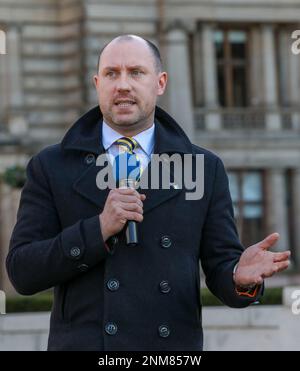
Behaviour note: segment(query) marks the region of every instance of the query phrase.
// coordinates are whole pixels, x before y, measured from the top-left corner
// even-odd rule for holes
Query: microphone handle
[[[137,225],[136,221],[128,221],[126,232],[126,244],[130,246],[136,246],[138,243],[138,238]]]
[[[126,244],[129,246],[134,246],[138,245],[138,237],[137,222],[135,221],[131,221],[129,220],[127,224],[126,233]],[[135,189],[136,181],[132,179],[121,179],[120,182],[119,186],[122,187],[131,188]]]

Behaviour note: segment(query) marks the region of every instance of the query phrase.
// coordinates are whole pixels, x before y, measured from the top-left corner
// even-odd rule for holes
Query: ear
[[[97,90],[99,82],[99,78],[98,75],[94,75],[93,78],[93,82]]]
[[[168,77],[167,73],[165,72],[161,72],[159,76],[158,84],[158,88],[157,95],[161,96],[162,95],[163,95],[166,88]]]

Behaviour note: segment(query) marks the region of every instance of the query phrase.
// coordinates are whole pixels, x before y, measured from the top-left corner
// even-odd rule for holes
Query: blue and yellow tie
[[[134,156],[136,161],[136,163],[139,169],[139,173],[136,180],[139,181],[142,173],[142,169],[141,162],[138,156],[134,151],[137,148],[138,144],[136,140],[134,138],[130,137],[123,137],[115,141],[115,144],[119,146],[120,150],[120,152],[125,152],[129,154],[130,156]]]
[[[123,137],[119,139],[114,143],[121,147],[121,149],[124,149],[122,150],[131,154],[134,154],[134,151],[138,144],[137,143],[134,138],[128,137]]]

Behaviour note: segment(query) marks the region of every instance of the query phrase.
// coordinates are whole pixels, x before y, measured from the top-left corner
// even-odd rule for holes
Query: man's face
[[[105,48],[100,59],[98,75],[94,76],[94,80],[98,95],[100,109],[106,122],[118,131],[136,133],[146,129],[152,125],[154,118],[154,113],[157,96],[162,95],[165,89],[167,78],[166,73],[161,73],[156,70],[154,57],[151,51],[147,45],[143,40],[138,39],[127,41],[114,41]]]

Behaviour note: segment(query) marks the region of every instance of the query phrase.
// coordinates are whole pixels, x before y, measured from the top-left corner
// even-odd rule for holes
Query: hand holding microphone
[[[124,137],[119,139],[115,143],[123,150],[114,158],[113,169],[113,174],[118,188],[114,193],[110,193],[107,201],[110,205],[109,212],[112,213],[110,221],[109,218],[110,214],[106,214],[106,209],[104,215],[100,219],[101,227],[108,230],[108,238],[112,235],[120,231],[127,222],[126,231],[126,243],[130,246],[134,246],[138,244],[138,233],[137,222],[141,222],[143,219],[143,205],[141,201],[145,199],[145,195],[140,195],[135,189],[140,179],[141,173],[141,165],[134,151],[138,143],[132,138]],[[124,198],[121,201],[120,197]],[[114,200],[111,202],[111,197]],[[107,220],[101,220],[105,218]],[[111,223],[117,223],[114,225]]]
[[[117,188],[110,191],[105,204],[103,211],[99,216],[100,220],[102,235],[105,242],[109,237],[110,237],[116,234],[122,230],[127,221],[142,222],[143,218],[143,202],[146,197],[144,194],[139,194],[135,189],[127,188]]]

